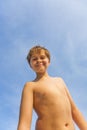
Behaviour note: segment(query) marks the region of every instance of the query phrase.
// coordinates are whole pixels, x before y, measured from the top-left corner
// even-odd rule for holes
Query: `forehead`
[[[40,56],[41,55],[45,55],[46,57],[46,54],[44,50],[39,50],[41,51],[34,52],[31,57]]]

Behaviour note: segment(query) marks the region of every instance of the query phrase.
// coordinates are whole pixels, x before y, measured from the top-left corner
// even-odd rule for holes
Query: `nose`
[[[41,62],[41,59],[36,60],[39,62]]]
[[[40,57],[39,59],[38,57],[37,63],[40,63],[41,61]]]

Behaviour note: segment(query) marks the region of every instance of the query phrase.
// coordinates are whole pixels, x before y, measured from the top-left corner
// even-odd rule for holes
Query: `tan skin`
[[[76,124],[77,124],[80,130],[87,130],[87,124],[84,118],[81,113],[76,106],[70,95],[64,82],[62,79],[63,78],[54,78],[49,76],[47,72],[47,69],[50,63],[49,59],[48,59],[43,50],[42,50],[40,54],[35,54],[31,57],[30,64],[31,68],[36,72],[36,76],[37,75],[35,80],[31,82],[27,82],[25,85],[23,90],[21,103],[20,110],[20,114],[19,118],[18,129],[16,130],[30,130],[32,118],[32,113],[33,107],[36,112],[38,116],[37,123],[36,121],[36,126],[35,130],[75,130],[75,128],[73,122],[74,120]]]

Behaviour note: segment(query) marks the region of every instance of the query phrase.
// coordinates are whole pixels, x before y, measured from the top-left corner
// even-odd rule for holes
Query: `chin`
[[[40,70],[35,73],[42,74],[46,72],[44,70]]]

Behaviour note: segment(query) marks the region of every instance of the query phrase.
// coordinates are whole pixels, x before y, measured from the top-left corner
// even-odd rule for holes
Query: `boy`
[[[21,103],[19,120],[18,127],[18,129],[16,130],[30,130],[32,117],[32,113],[33,107],[36,112],[38,116],[38,118],[36,124],[36,130],[75,130],[75,129],[73,121],[77,124],[80,129],[81,130],[87,130],[87,124],[84,118],[76,106],[72,99],[62,78],[54,78],[49,76],[47,72],[47,69],[50,63],[50,55],[49,51],[45,48],[40,46],[36,46],[32,48],[31,49],[27,57],[28,62],[31,68],[35,71],[36,75],[36,77],[33,81],[29,82],[26,83],[23,90]]]

